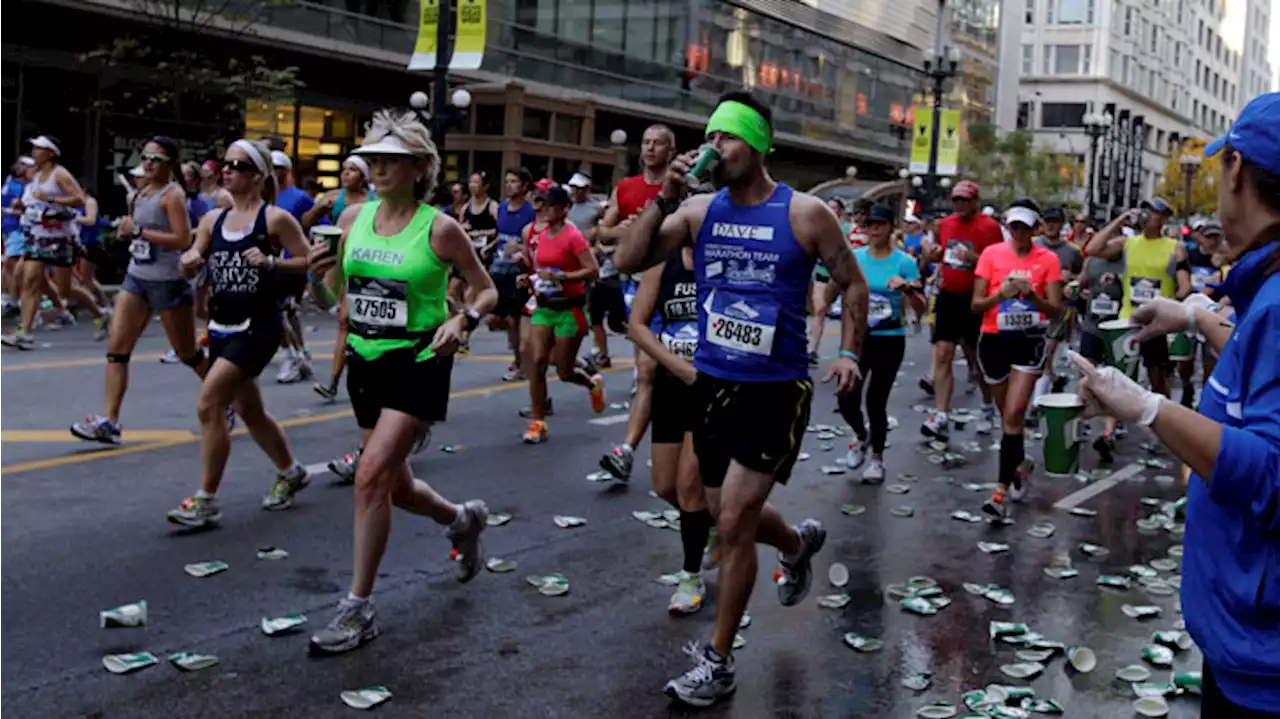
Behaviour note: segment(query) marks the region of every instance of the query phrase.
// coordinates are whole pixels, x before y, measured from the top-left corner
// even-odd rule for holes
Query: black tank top
[[[468,202],[463,213],[463,218],[468,224],[472,232],[497,230],[497,220],[491,213],[490,207],[493,200],[487,198],[484,205],[478,213],[472,211],[472,203]],[[472,239],[478,249],[494,239],[493,234],[480,238]]]
[[[696,300],[696,276],[694,270],[685,268],[681,251],[676,253],[665,265],[660,286],[655,317],[661,318],[661,326],[665,327],[685,323],[696,323],[698,319]]]
[[[250,331],[256,334],[279,332],[281,319],[279,309],[280,279],[278,270],[251,266],[243,260],[242,253],[250,248],[256,248],[266,255],[280,255],[270,240],[267,223],[267,205],[263,204],[252,227],[241,237],[228,237],[224,231],[224,224],[231,208],[224,209],[216,221],[212,233],[212,249],[208,260],[211,282],[209,302],[210,331],[223,334]]]

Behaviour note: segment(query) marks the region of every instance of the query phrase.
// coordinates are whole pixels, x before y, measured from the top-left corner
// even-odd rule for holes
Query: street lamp
[[[938,182],[937,169],[939,139],[941,132],[941,114],[944,83],[957,75],[960,57],[960,50],[954,46],[944,49],[942,44],[943,34],[943,18],[945,14],[945,0],[940,0],[938,11],[940,20],[935,51],[925,51],[924,64],[924,73],[933,83],[932,129],[927,177],[933,182]],[[932,209],[934,193],[931,188],[925,193],[928,209]]]
[[[858,173],[858,168],[854,165],[849,165],[846,169],[845,174],[847,178],[852,179],[856,177]]]
[[[625,130],[619,128],[612,131],[609,137],[612,144],[618,146],[625,145],[628,136]]]
[[[1083,119],[1084,129],[1090,141],[1087,198],[1087,211],[1091,221],[1095,221],[1095,181],[1098,140],[1111,129],[1113,119],[1110,113],[1088,113]]]
[[[909,169],[906,168],[902,168],[898,170],[897,174],[900,179],[905,180],[909,178],[910,174]]]
[[[433,141],[443,162],[445,150],[445,135],[448,130],[465,122],[468,117],[468,109],[472,101],[471,92],[461,87],[449,95],[447,104],[441,101],[444,96],[437,85],[435,109],[431,112],[427,108],[433,103],[425,91],[414,91],[409,98],[409,105],[419,116],[422,122],[430,128]]]
[[[918,189],[924,185],[924,180],[919,176],[915,176],[911,178],[911,182],[912,186]]]
[[[1185,154],[1180,157],[1180,163],[1184,178],[1184,222],[1189,223],[1192,211],[1192,205],[1191,198],[1193,177],[1199,170],[1203,160],[1201,156],[1193,154]]]

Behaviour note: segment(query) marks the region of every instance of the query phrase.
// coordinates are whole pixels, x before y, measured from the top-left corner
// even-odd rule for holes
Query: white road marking
[[[1055,509],[1068,510],[1125,481],[1141,473],[1144,467],[1141,463],[1133,463],[1115,471],[1108,477],[1088,485],[1058,501],[1053,505]]]
[[[629,414],[625,413],[587,420],[589,424],[604,426],[608,426],[626,422],[629,418]]]

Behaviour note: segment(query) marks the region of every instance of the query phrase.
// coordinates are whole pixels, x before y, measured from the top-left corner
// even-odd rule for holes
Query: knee
[[[393,476],[394,462],[387,452],[379,449],[366,447],[362,452],[357,466],[356,481],[356,491],[358,498],[366,502],[373,501],[379,498],[386,498],[389,494],[388,479]]]
[[[648,387],[652,385],[656,369],[656,364],[648,361],[643,361],[638,364],[637,380],[637,384]]]
[[[226,406],[219,402],[216,397],[209,393],[202,393],[197,403],[197,416],[199,423],[203,426],[225,421],[225,416]],[[247,422],[251,419],[242,414],[242,418]]]
[[[754,528],[749,526],[746,511],[740,508],[726,506],[721,508],[717,517],[717,528],[722,541],[727,544],[735,546],[755,543],[755,535]]]

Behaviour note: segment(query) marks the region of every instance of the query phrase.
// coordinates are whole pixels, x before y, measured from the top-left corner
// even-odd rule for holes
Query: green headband
[[[768,154],[771,150],[771,141],[772,129],[767,121],[758,111],[743,103],[734,101],[726,101],[719,105],[708,120],[705,131],[705,136],[715,132],[723,132],[739,138],[762,154]]]

